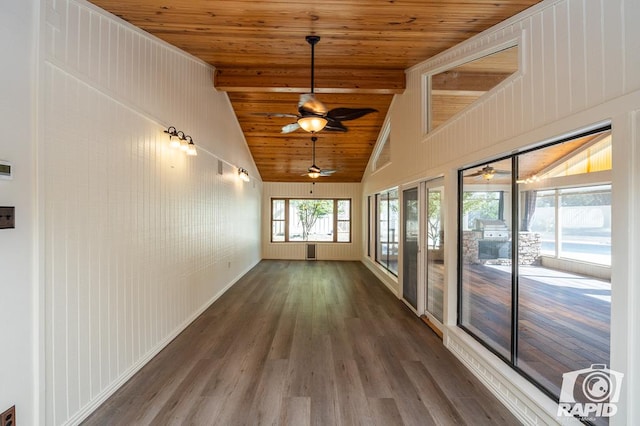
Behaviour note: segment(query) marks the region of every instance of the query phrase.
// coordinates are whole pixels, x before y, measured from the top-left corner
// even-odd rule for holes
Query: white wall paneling
[[[637,408],[630,401],[638,401],[638,368],[630,364],[628,355],[639,351],[637,320],[624,303],[637,297],[632,285],[640,279],[632,254],[638,252],[639,230],[633,218],[639,191],[637,178],[637,135],[630,130],[629,116],[640,107],[640,2],[633,0],[545,0],[530,9],[406,71],[407,87],[404,93],[396,96],[390,109],[392,142],[391,164],[375,173],[369,164],[363,180],[363,198],[392,186],[401,186],[437,175],[454,176],[457,169],[497,157],[601,123],[613,120],[614,166],[613,183],[615,195],[614,208],[617,218],[614,222],[612,320],[612,368],[620,368],[630,379],[620,413],[612,419],[611,424],[630,424],[639,421]],[[519,72],[485,94],[472,105],[430,133],[424,133],[427,108],[425,77],[474,58],[513,39],[518,40],[521,64]],[[509,392],[502,394],[515,399],[524,394],[512,377],[494,372],[488,375],[480,368],[490,356],[485,349],[466,346],[455,332],[444,342],[491,388],[497,382]],[[544,421],[545,415],[528,416],[532,412],[549,412],[548,399],[542,393],[512,402],[510,406],[522,420],[533,423]],[[454,177],[446,180],[447,194],[457,193]],[[455,296],[455,276],[451,275],[447,284],[449,295]],[[456,253],[448,251],[447,263],[454,266]],[[447,318],[448,328],[455,331],[455,318]],[[446,233],[453,239],[457,233],[451,229]]]
[[[37,328],[39,324],[37,278],[33,266],[37,250],[36,240],[37,229],[34,223],[37,213],[37,206],[34,194],[35,181],[34,140],[36,133],[34,93],[37,89],[36,73],[33,64],[35,56],[38,8],[35,0],[17,0],[8,2],[3,1],[0,13],[3,23],[0,27],[0,49],[3,59],[3,65],[0,69],[0,126],[7,134],[0,142],[0,160],[11,162],[13,169],[13,180],[0,180],[0,206],[15,206],[15,229],[0,229],[0,333],[2,340],[0,347],[0,413],[15,405],[21,424],[30,425],[37,424],[37,389],[34,385],[39,369],[38,359]]]
[[[360,221],[363,216],[360,183],[323,183],[320,177],[314,186],[310,183],[280,183],[264,182],[262,209],[262,257],[266,259],[281,259],[304,260],[306,253],[306,243],[271,243],[271,198],[350,198],[352,204],[351,208],[352,218],[351,226],[352,234],[352,239],[350,243],[327,243],[321,242],[317,243],[317,260],[360,260],[362,256],[362,227]]]
[[[262,184],[226,95],[213,90],[211,67],[80,0],[53,0],[44,2],[43,135],[40,142],[44,237],[44,271],[46,334],[46,424],[77,424],[260,259],[260,217]],[[164,130],[170,124],[192,136],[200,152],[196,158],[171,149]],[[236,167],[248,168],[253,181],[246,183],[237,178]],[[218,159],[224,160],[224,174],[218,174]]]

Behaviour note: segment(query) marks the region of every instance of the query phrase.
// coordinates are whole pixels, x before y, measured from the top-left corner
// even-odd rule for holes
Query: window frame
[[[347,244],[352,243],[353,233],[353,202],[351,198],[319,198],[315,197],[311,198],[307,197],[272,197],[270,201],[270,242],[275,244],[290,243],[330,243]],[[290,214],[290,201],[299,201],[315,200],[329,200],[333,202],[332,224],[333,228],[332,235],[332,240],[290,240],[290,225],[291,221]],[[338,241],[338,229],[337,227],[339,222],[349,222],[349,237],[348,241]],[[347,201],[349,205],[349,220],[338,220],[338,207],[339,201]],[[273,231],[275,222],[284,222],[284,240],[279,241],[274,239]],[[285,219],[275,219],[273,206],[275,201],[284,201],[284,212]]]
[[[476,333],[463,322],[463,292],[463,270],[464,266],[463,245],[463,233],[462,220],[463,216],[464,172],[482,165],[507,159],[511,159],[511,194],[518,194],[518,158],[529,153],[566,142],[577,138],[608,131],[612,132],[612,123],[600,123],[592,128],[527,149],[488,161],[459,169],[457,173],[458,207],[457,217],[458,221],[457,262],[458,266],[457,275],[456,326],[461,329],[537,388],[552,399],[558,401],[558,396],[548,387],[518,365],[519,352],[518,348],[519,330],[519,302],[519,272],[517,259],[518,247],[518,239],[512,239],[511,299],[510,332],[511,345],[508,357],[501,353],[489,342]],[[518,229],[520,212],[518,204],[512,197],[510,227],[512,232]],[[561,186],[555,189],[556,205],[560,199],[558,190],[592,186],[594,182],[590,181],[581,185]],[[594,173],[606,174],[611,171]],[[612,185],[612,180],[605,184]]]
[[[498,39],[489,46],[463,58],[450,62],[443,66],[439,66],[424,72],[421,77],[422,78],[421,103],[423,110],[421,117],[422,136],[424,137],[442,128],[456,116],[463,114],[471,108],[478,102],[505,85],[521,76],[524,70],[523,59],[523,45],[522,36],[506,36],[508,37]],[[518,48],[518,69],[493,87],[456,114],[452,115],[445,121],[439,125],[433,126],[432,97],[432,77],[445,72],[454,70],[458,67],[472,63],[510,48]]]
[[[389,266],[389,250],[387,250],[386,261],[386,265],[381,259],[382,253],[379,252],[382,244],[381,238],[380,225],[381,221],[380,216],[380,203],[386,199],[386,204],[387,210],[386,214],[387,230],[386,240],[385,242],[388,246],[392,244],[396,244],[399,251],[400,241],[400,228],[401,224],[400,213],[400,192],[399,188],[394,188],[375,194],[375,255],[374,259],[376,263],[383,267],[393,275],[397,277],[399,273],[396,269],[395,271]],[[390,241],[389,235],[390,212],[390,194],[395,191],[397,196],[394,198],[398,204],[397,224],[396,229],[399,231],[395,237],[399,239],[395,242]],[[400,266],[396,264],[396,268]]]

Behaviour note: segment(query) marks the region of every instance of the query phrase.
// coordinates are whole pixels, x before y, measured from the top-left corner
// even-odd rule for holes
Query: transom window
[[[518,71],[519,64],[518,55],[518,46],[516,45],[473,60],[430,76],[430,87],[427,112],[429,112],[427,127],[425,130],[430,131],[436,128],[472,104],[483,95]]]
[[[351,242],[351,199],[292,199],[285,198],[281,199],[272,199],[271,206],[271,242],[300,242],[304,241],[315,242]]]

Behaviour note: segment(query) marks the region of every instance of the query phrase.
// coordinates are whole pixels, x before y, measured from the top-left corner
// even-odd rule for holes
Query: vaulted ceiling
[[[345,133],[322,131],[317,133],[316,164],[324,169],[337,169],[334,175],[318,178],[328,182],[360,182],[394,94],[402,93],[405,87],[404,70],[502,21],[541,0],[337,0],[313,2],[294,0],[261,1],[257,0],[89,0],[94,4],[216,67],[215,88],[227,92],[263,181],[310,181],[309,177],[301,176],[311,164],[311,134],[301,130],[283,134],[280,128],[296,119],[264,115],[268,113],[296,114],[299,95],[310,90],[310,47],[305,40],[305,35],[314,34],[322,38],[315,48],[315,90],[317,97],[329,109],[340,107],[371,107],[379,111],[345,123],[349,130]]]

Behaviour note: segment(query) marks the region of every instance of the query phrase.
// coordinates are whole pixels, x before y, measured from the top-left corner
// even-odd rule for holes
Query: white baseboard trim
[[[163,339],[152,349],[135,363],[84,407],[64,423],[65,426],[73,426],[78,425],[89,416],[110,397],[122,386],[182,332],[217,300],[262,260],[260,258],[240,273],[224,287],[197,310],[172,332]]]
[[[471,337],[455,326],[445,326],[443,343],[492,393],[498,399],[525,425],[580,425],[580,422],[572,418],[560,418],[556,417],[557,403],[551,399]]]
[[[395,284],[397,287],[397,282],[393,283],[390,274],[377,265],[367,258],[361,259],[361,260],[361,261],[391,292],[397,297],[399,297],[398,289],[393,285]]]

